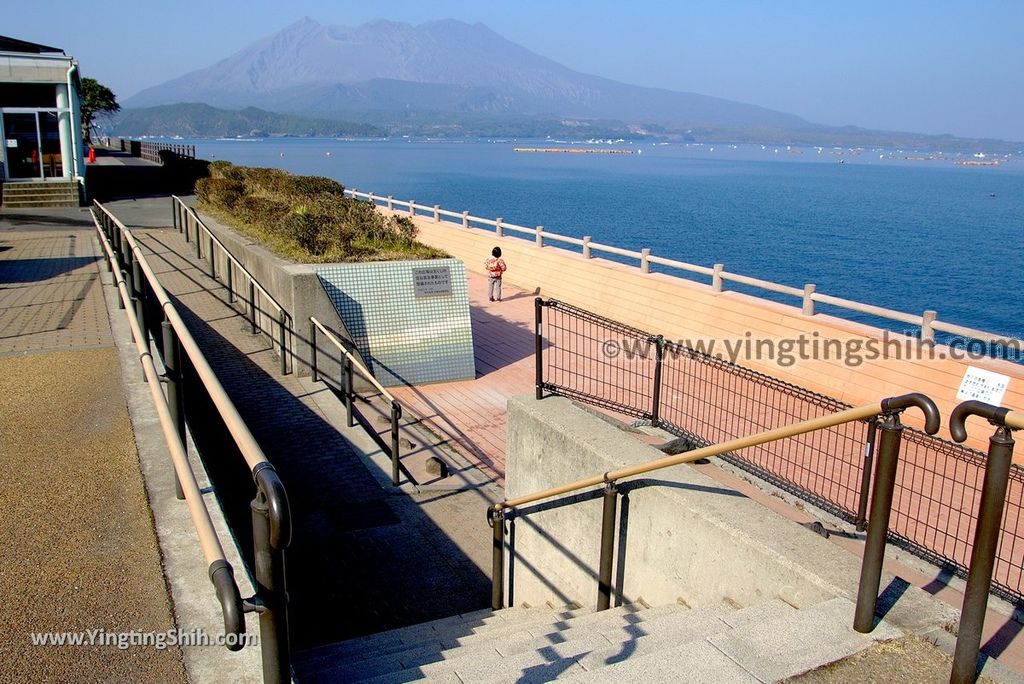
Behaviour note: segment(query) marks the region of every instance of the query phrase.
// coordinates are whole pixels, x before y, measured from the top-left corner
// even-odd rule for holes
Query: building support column
[[[58,110],[58,124],[60,143],[63,179],[72,180],[76,175],[75,162],[73,125],[68,88],[67,84],[56,84],[56,102]]]

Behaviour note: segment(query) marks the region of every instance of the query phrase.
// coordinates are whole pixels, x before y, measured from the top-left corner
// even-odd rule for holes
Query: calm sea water
[[[572,236],[591,235],[595,241],[636,250],[647,246],[657,255],[708,266],[721,261],[730,271],[798,287],[813,281],[821,292],[916,314],[935,308],[942,320],[1018,337],[1024,336],[1018,287],[1024,280],[1024,258],[1019,249],[1024,231],[1024,156],[996,167],[963,167],[949,160],[911,161],[894,152],[748,146],[624,145],[642,154],[619,155],[515,153],[513,146],[569,146],[553,142],[349,141],[314,139],[270,139],[262,141],[195,141],[198,156],[336,178],[347,187],[507,221]]]

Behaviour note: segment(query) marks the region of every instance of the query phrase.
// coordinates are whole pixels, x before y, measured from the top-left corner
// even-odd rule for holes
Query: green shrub
[[[291,187],[288,193],[301,197],[313,197],[319,195],[332,195],[340,198],[343,196],[344,186],[338,182],[329,178],[318,176],[291,176]]]
[[[227,178],[205,178],[198,181],[196,185],[196,192],[201,200],[225,209],[232,209],[245,193],[244,185],[241,181]]]
[[[445,254],[415,242],[416,227],[407,217],[387,216],[377,211],[372,203],[345,198],[343,185],[329,178],[313,176],[296,176],[278,169],[237,166],[223,160],[209,164],[210,177],[198,180],[195,192],[206,207],[281,253],[300,261],[355,261],[413,258],[434,258]]]
[[[284,201],[269,197],[250,194],[246,194],[236,202],[233,208],[238,217],[243,221],[250,224],[268,227],[277,226],[289,211],[289,205]]]

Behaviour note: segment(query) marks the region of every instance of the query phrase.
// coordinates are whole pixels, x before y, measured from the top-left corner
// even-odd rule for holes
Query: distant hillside
[[[136,109],[124,108],[111,124],[113,134],[128,137],[144,136],[223,137],[305,136],[324,137],[354,136],[359,137],[377,137],[383,135],[382,130],[370,124],[310,118],[288,114],[279,114],[252,107],[239,110],[219,109],[206,104],[191,102]]]
[[[791,114],[705,95],[635,86],[572,70],[510,41],[480,23],[471,25],[451,19],[418,25],[378,20],[355,27],[325,26],[306,18],[209,66],[141,92],[121,103],[128,108],[200,101],[215,106],[232,108],[253,107],[327,119],[361,122],[397,134],[501,137],[563,135],[634,137],[654,136],[662,139],[852,146],[882,146],[916,149],[1013,152],[1021,147],[1016,143],[818,125]],[[256,122],[209,129],[189,131],[181,126],[193,123],[188,117],[160,131],[185,135],[247,135],[254,130],[301,135],[331,129],[331,125]],[[154,120],[145,131],[129,118],[132,134],[156,133]],[[345,134],[361,134],[348,127]]]
[[[450,19],[415,26],[378,19],[358,27],[325,26],[307,18],[210,66],[141,92],[122,104],[134,107],[198,100],[218,106],[257,106],[273,110],[334,116],[338,110],[373,110],[398,114],[412,110],[557,118],[570,117],[671,123],[676,126],[705,125],[800,127],[808,123],[794,115],[713,97],[630,85],[574,71],[511,42],[480,23],[472,25]]]

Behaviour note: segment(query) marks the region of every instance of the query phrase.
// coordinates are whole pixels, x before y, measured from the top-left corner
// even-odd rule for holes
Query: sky
[[[228,2],[197,1],[34,0],[12,3],[5,12],[0,34],[59,47],[78,59],[82,73],[106,84],[122,99],[143,89],[211,64],[305,16],[324,24],[353,26],[378,18],[415,24],[446,18],[482,23],[514,42],[576,70],[634,84],[711,95],[796,114],[815,123],[1024,141],[1024,0],[929,1],[905,0],[842,2],[796,0],[655,2],[648,0],[617,1],[509,0],[308,0]]]

